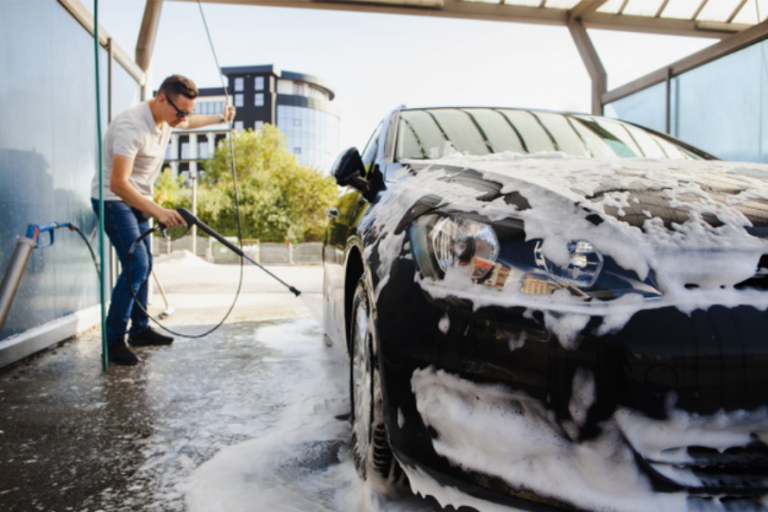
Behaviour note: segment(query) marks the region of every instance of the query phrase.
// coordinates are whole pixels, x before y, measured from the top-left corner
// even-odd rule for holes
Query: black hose
[[[205,337],[215,331],[225,323],[235,306],[237,300],[236,296],[228,311],[219,323],[205,332],[198,334],[188,334],[175,331],[161,323],[158,319],[150,315],[146,309],[140,303],[133,288],[131,277],[131,261],[134,251],[144,239],[160,229],[160,226],[154,226],[139,236],[129,249],[127,257],[126,266],[125,270],[130,292],[134,300],[134,306],[138,306],[143,313],[156,324],[164,330],[176,336],[193,339]],[[238,286],[238,296],[243,282],[242,276],[243,272],[241,257],[241,273],[240,282]]]
[[[84,234],[79,228],[79,227],[73,224],[67,226],[70,231],[75,231],[82,239],[86,245],[89,251],[97,273],[100,279],[101,275],[101,271],[99,263],[92,246],[88,239]]]

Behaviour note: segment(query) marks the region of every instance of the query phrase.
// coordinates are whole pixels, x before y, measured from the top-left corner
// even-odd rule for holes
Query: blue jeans
[[[129,286],[133,287],[134,293],[143,309],[147,309],[148,283],[152,267],[151,241],[148,236],[135,249],[130,262],[130,283],[127,275],[128,263],[128,251],[141,234],[150,229],[148,221],[140,222],[129,206],[121,200],[104,201],[104,229],[117,253],[122,269],[112,293],[110,306],[106,322],[107,336],[108,341],[118,341],[123,339],[127,331],[128,320],[132,321],[130,333],[134,334],[144,330],[149,326],[149,319],[142,309],[135,306]],[[92,199],[92,205],[98,217],[99,201]]]

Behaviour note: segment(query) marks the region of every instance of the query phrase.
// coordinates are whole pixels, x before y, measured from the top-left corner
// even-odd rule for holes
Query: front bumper
[[[664,510],[687,510],[692,504],[719,507],[721,503],[743,502],[759,510],[768,487],[768,312],[748,307],[715,307],[688,315],[672,308],[639,311],[618,333],[601,336],[592,333],[592,321],[586,325],[577,348],[564,348],[544,326],[543,314],[519,308],[483,308],[477,311],[459,299],[433,299],[414,282],[414,263],[406,258],[395,266],[377,301],[378,341],[390,441],[396,453],[447,477],[512,496],[537,499],[569,508],[593,509],[608,505],[617,510],[647,510],[648,499]],[[627,502],[612,495],[615,489],[635,500]],[[496,417],[486,417],[485,410],[495,411]],[[595,473],[606,477],[582,477]]]

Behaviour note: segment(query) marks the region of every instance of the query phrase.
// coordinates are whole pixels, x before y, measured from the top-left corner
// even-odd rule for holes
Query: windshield
[[[396,152],[396,159],[437,159],[454,152],[479,156],[503,152],[530,153],[559,151],[574,156],[592,158],[648,158],[697,160],[706,159],[707,155],[646,130],[623,122],[584,115],[491,108],[465,108],[461,109],[440,109],[406,110],[400,112]]]

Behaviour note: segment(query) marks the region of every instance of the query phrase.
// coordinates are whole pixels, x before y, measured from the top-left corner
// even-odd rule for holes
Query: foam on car
[[[729,307],[748,305],[768,310],[768,294],[758,290],[733,287],[754,275],[761,256],[768,251],[768,242],[747,232],[752,222],[734,207],[755,201],[768,202],[768,184],[762,178],[768,176],[768,165],[707,161],[679,161],[648,159],[620,159],[609,161],[571,157],[560,152],[531,154],[501,153],[479,157],[453,154],[435,161],[414,161],[415,174],[382,194],[368,220],[361,224],[364,230],[386,233],[367,248],[367,255],[378,255],[376,298],[387,283],[391,266],[403,253],[406,232],[395,233],[405,213],[427,194],[443,198],[444,204],[455,211],[483,214],[490,222],[514,216],[524,222],[527,239],[541,239],[544,255],[556,264],[568,264],[570,240],[585,240],[626,270],[635,271],[642,281],[653,269],[664,294],[660,300],[646,301],[638,297],[626,297],[606,303],[587,303],[567,293],[538,296],[521,294],[516,284],[511,282],[501,291],[477,285],[465,275],[450,272],[441,280],[416,278],[421,287],[435,298],[458,297],[472,301],[475,310],[490,306],[530,308],[544,313],[546,324],[566,348],[577,349],[579,335],[589,316],[603,318],[598,334],[619,331],[638,310],[673,306],[687,313],[719,304]],[[631,191],[649,190],[663,191],[671,207],[690,210],[687,221],[667,227],[659,217],[647,218],[641,229],[606,213],[606,209],[624,210],[632,205]],[[478,200],[478,190],[450,179],[463,169],[479,172],[487,179],[502,183],[502,195],[492,201]],[[504,194],[519,193],[531,207],[521,211],[505,202]],[[707,183],[715,178],[719,189],[712,189]],[[716,227],[705,219],[713,216],[719,221]],[[603,222],[593,221],[598,213]]]
[[[437,453],[463,469],[497,477],[519,491],[532,491],[543,497],[570,503],[587,510],[619,510],[623,512],[645,512],[649,510],[688,511],[686,493],[655,493],[647,479],[638,469],[631,449],[623,442],[622,433],[616,421],[606,422],[601,435],[591,441],[575,442],[555,417],[541,402],[519,391],[512,391],[500,385],[477,384],[431,367],[413,372],[411,383],[421,418],[438,432],[432,443]],[[410,479],[414,491],[424,494],[436,493],[441,505],[462,505],[462,501],[452,502],[449,495],[440,495],[440,489],[434,487],[420,488],[421,479]]]

